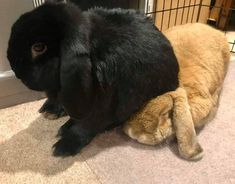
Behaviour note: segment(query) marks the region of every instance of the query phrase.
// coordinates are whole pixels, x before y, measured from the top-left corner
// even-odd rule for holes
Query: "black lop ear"
[[[93,104],[94,98],[94,91],[92,73],[92,65],[88,54],[76,54],[72,53],[66,55],[61,58],[60,81],[61,85],[61,91],[60,95],[61,101],[65,109],[70,116],[77,119],[81,119],[85,117],[91,110]]]

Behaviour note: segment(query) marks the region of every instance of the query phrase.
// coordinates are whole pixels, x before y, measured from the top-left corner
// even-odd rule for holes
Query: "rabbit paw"
[[[54,150],[53,153],[54,156],[60,156],[64,157],[69,156],[73,156],[80,152],[80,151],[83,147],[83,145],[80,141],[80,138],[78,136],[74,135],[66,135],[68,136],[63,136],[60,140],[53,145]]]
[[[95,135],[93,132],[88,129],[84,129],[77,124],[77,123],[70,119],[61,127],[60,132],[61,130],[60,136],[61,134],[61,139],[53,145],[54,150],[53,153],[54,156],[60,156],[64,157],[69,156],[73,156],[80,152],[82,148],[83,148],[88,144],[89,144]]]
[[[201,145],[197,143],[194,147],[190,149],[188,148],[185,149],[179,148],[179,152],[181,156],[182,157],[187,160],[193,161],[197,161],[201,159],[202,159],[202,158],[204,154],[203,155],[203,150],[201,146],[199,146]]]
[[[47,119],[52,120],[57,119],[61,117],[66,115],[66,113],[63,107],[58,103],[54,103],[48,99],[46,101],[39,110],[39,113],[43,113],[41,114]]]

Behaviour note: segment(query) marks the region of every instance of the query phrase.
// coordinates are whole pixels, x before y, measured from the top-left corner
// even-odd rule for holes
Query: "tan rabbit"
[[[173,47],[179,63],[180,69],[179,77],[180,81],[180,87],[175,91],[169,92],[154,99],[153,99],[138,112],[131,117],[129,121],[124,124],[124,132],[132,138],[144,144],[155,145],[170,137],[175,135],[177,139],[179,153],[183,158],[191,160],[196,160],[202,157],[203,150],[197,140],[195,129],[204,125],[213,118],[216,112],[223,83],[229,63],[230,59],[229,45],[225,36],[222,32],[203,24],[197,23],[177,26],[166,31],[165,34],[170,41]]]

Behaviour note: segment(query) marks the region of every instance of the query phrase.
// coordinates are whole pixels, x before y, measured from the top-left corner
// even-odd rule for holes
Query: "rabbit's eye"
[[[34,44],[33,44],[31,49],[32,55],[33,58],[37,57],[37,56],[42,54],[47,50],[47,46],[43,43],[36,43]]]

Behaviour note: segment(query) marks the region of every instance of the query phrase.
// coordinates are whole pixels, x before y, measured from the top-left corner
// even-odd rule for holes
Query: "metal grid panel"
[[[33,4],[35,8],[41,5],[46,2],[51,2],[49,1],[54,2],[66,2],[66,0],[33,0]]]
[[[227,34],[229,30],[235,31],[235,27],[231,28],[229,25],[229,21],[231,18],[232,14],[235,10],[234,8],[227,8],[228,3],[233,2],[229,0],[218,1],[213,5],[211,5],[211,0],[158,0],[150,1],[152,0],[147,0],[146,5],[147,6],[146,11],[146,15],[151,16],[156,26],[162,31],[174,26],[189,23],[196,22],[200,22],[209,24],[217,28],[223,30]],[[231,45],[231,52],[235,53],[235,35],[229,42]],[[214,14],[218,14],[218,20],[213,19]]]
[[[41,5],[46,1],[44,0],[33,0],[33,4],[35,8]]]

